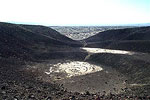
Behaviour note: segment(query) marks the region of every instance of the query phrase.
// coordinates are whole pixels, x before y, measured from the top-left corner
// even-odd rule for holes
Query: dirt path
[[[88,54],[85,58],[86,61],[92,54],[99,53],[104,53],[119,54],[132,56],[133,59],[138,59],[143,61],[150,62],[150,58],[149,60],[150,56],[150,54],[146,53],[136,52],[121,50],[117,50],[107,49],[98,48],[94,48],[82,47],[84,48],[80,48],[88,52]]]

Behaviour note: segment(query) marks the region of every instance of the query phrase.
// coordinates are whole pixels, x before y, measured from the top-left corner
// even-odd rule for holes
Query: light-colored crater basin
[[[96,71],[101,71],[104,69],[101,67],[93,64],[87,63],[89,62],[75,61],[71,61],[73,62],[61,63],[63,64],[59,63],[54,65],[54,69],[53,67],[50,67],[49,72],[45,72],[46,74],[50,74],[50,75],[54,73],[66,73],[67,75],[67,77],[77,76],[81,75],[85,75],[91,73],[98,72]]]

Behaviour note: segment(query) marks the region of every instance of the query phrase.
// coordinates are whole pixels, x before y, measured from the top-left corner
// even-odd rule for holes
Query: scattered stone
[[[35,99],[35,96],[32,94],[28,96],[28,98],[33,99]]]
[[[30,86],[29,85],[28,89],[32,89],[34,87]]]
[[[3,96],[3,98],[2,96],[3,100],[7,100],[8,96]]]
[[[73,93],[76,95],[77,95],[81,94],[78,92]]]
[[[5,94],[6,94],[6,91],[3,91],[0,93]]]
[[[76,100],[75,96],[71,96],[73,97],[70,97],[70,100]]]
[[[86,95],[90,95],[89,91],[86,91]]]
[[[41,93],[41,90],[37,90],[38,93]]]
[[[17,98],[15,96],[13,100],[20,100]]]
[[[114,91],[116,91],[116,88],[113,88]]]
[[[101,100],[99,96],[95,99],[97,100]]]
[[[7,87],[3,86],[2,85],[1,90],[5,90],[6,88]]]
[[[49,97],[45,100],[52,100],[52,97]]]

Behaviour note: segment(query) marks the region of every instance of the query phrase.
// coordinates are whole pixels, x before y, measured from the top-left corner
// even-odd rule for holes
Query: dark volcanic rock
[[[83,94],[76,92],[69,92],[63,86],[58,84],[50,78],[50,76],[45,74],[45,71],[53,64],[57,64],[58,62],[61,64],[68,60],[73,61],[82,61],[88,53],[86,51],[79,49],[82,45],[80,42],[72,40],[62,35],[56,31],[48,27],[40,26],[24,25],[20,25],[5,23],[0,23],[0,47],[1,45],[0,54],[0,100],[47,100],[95,100],[98,96],[98,99],[108,100],[111,99],[117,100],[122,99],[136,99],[145,99],[149,98],[150,88],[149,82],[150,82],[149,74],[150,70],[150,62],[148,61],[149,57],[146,55],[147,59],[137,59],[140,55],[126,55],[106,53],[94,54],[90,55],[89,59],[87,59],[87,62],[94,62],[94,64],[98,64],[110,66],[116,70],[124,75],[130,79],[123,84],[129,85],[130,86],[126,88],[122,88],[123,93],[117,94],[109,94],[108,96],[105,90],[102,94],[98,93],[87,92]],[[149,27],[144,27],[142,28],[127,29],[115,30],[111,30],[104,32],[98,34],[88,39],[84,40],[84,43],[88,42],[85,46],[96,47],[101,47],[118,49],[138,51],[144,52],[148,52],[149,48]],[[108,86],[112,82],[104,80],[104,85]],[[117,89],[113,86],[112,90],[117,91]],[[97,75],[95,72],[91,75]],[[51,64],[46,62],[51,61]],[[80,80],[83,82],[85,79]],[[99,75],[101,76],[101,71]],[[131,88],[130,85],[133,85]],[[87,75],[90,76],[91,74]],[[138,84],[131,84],[136,83]]]
[[[150,52],[149,50],[150,48],[150,27],[139,27],[137,28],[130,28],[124,29],[110,30],[102,32],[99,33],[95,35],[84,40],[85,41],[87,45],[85,46],[89,47],[93,47],[115,49],[124,50],[133,51],[146,52]]]

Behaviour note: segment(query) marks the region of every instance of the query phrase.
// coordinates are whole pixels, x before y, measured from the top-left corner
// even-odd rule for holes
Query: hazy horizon
[[[63,27],[83,27],[81,26],[85,27],[83,26],[88,27],[88,26],[91,27],[96,27],[103,26],[101,27],[106,26],[150,26],[150,23],[144,23],[130,24],[114,24],[100,25],[77,25],[79,24],[73,25],[53,25],[43,24],[37,23],[23,22],[3,22],[1,23],[5,23],[18,24],[31,25],[40,25],[50,27],[60,27],[58,26]]]
[[[150,0],[50,0],[20,0],[14,0],[12,1],[6,0],[0,2],[0,10],[1,14],[0,21],[3,22],[7,22],[21,24],[32,24],[50,26],[111,26],[126,25],[141,24],[150,23]]]

